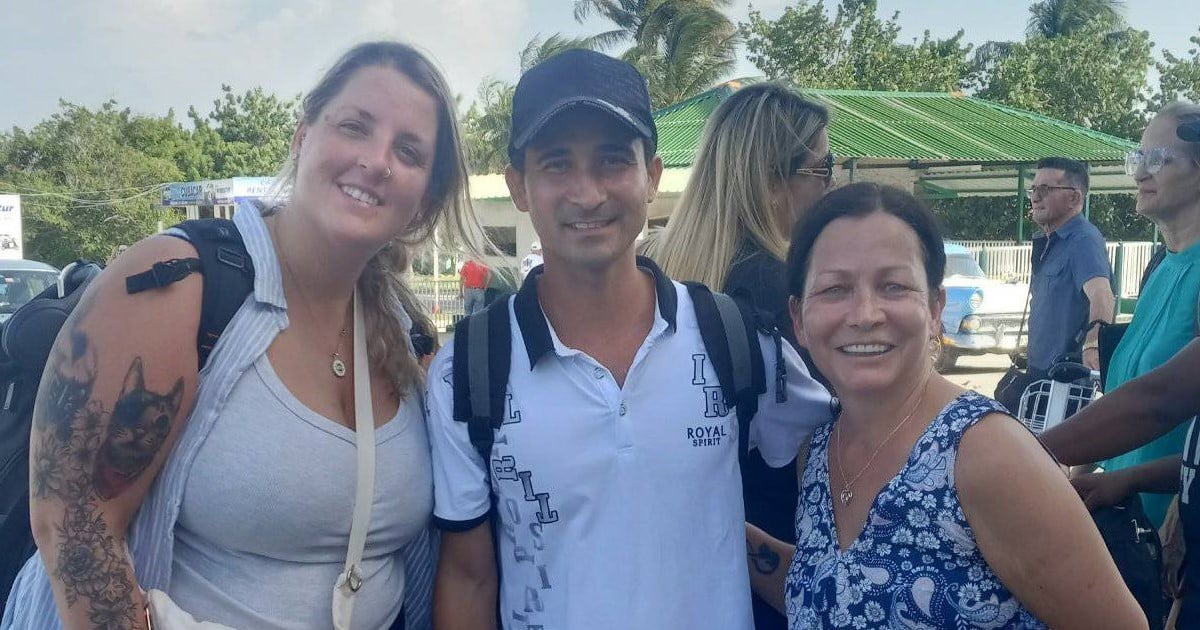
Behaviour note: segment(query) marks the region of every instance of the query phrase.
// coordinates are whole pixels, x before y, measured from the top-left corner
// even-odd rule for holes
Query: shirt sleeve
[[[432,457],[434,489],[434,524],[441,529],[449,531],[467,531],[486,521],[491,509],[489,478],[485,463],[469,439],[467,423],[455,421],[453,413],[453,343],[447,343],[439,352],[430,367],[427,394],[427,415]]]
[[[1089,236],[1070,258],[1074,283],[1081,289],[1086,282],[1097,277],[1102,277],[1111,280],[1112,272],[1108,257],[1105,242],[1098,237]]]
[[[801,446],[808,441],[815,429],[832,420],[831,394],[812,377],[797,352],[787,342],[782,342],[782,357],[786,373],[784,383],[784,396],[778,396],[778,383],[776,377],[776,339],[760,333],[759,340],[763,351],[767,390],[760,396],[758,409],[751,423],[749,449],[757,448],[768,465],[777,468],[789,464],[796,456]]]

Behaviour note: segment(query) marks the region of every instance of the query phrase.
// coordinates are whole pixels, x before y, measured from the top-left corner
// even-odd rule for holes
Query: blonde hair
[[[693,170],[681,198],[665,229],[647,240],[644,251],[657,262],[669,277],[697,281],[721,290],[738,248],[747,238],[781,261],[786,258],[789,236],[778,225],[770,198],[771,186],[783,184],[791,159],[811,150],[813,139],[828,124],[827,108],[806,99],[782,83],[768,82],[743,87],[722,103],[709,118],[693,164]]]
[[[442,74],[425,55],[409,45],[397,42],[382,41],[359,44],[348,51],[328,70],[315,87],[303,98],[301,118],[307,124],[315,123],[325,106],[337,96],[352,76],[362,68],[381,66],[396,69],[434,97],[438,107],[438,126],[434,161],[422,209],[405,231],[371,258],[356,284],[362,298],[367,333],[369,361],[382,370],[395,387],[397,395],[423,385],[423,370],[409,347],[409,331],[403,325],[402,314],[406,313],[420,331],[436,338],[436,328],[402,275],[409,267],[410,251],[433,238],[436,226],[444,226],[440,232],[475,256],[482,256],[488,242],[471,205],[467,164],[461,143],[454,98]],[[296,163],[289,158],[282,167],[273,190],[274,202],[263,210],[264,217],[287,205],[296,176]]]

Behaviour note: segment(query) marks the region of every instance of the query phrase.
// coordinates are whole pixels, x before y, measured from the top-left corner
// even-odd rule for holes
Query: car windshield
[[[978,264],[974,257],[968,254],[954,254],[947,256],[945,275],[946,277],[959,276],[985,278],[986,276]]]
[[[20,270],[0,270],[0,314],[11,314],[46,288],[56,283],[58,274],[50,271]]]

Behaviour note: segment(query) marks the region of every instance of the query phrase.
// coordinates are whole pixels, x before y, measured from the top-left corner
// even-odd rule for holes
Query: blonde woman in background
[[[354,628],[429,627],[429,549],[423,567],[406,562],[423,542],[432,507],[432,472],[421,397],[424,375],[408,339],[413,320],[428,333],[431,324],[403,277],[410,248],[429,239],[436,223],[469,244],[482,237],[470,207],[453,97],[440,73],[425,56],[405,44],[381,42],[358,45],[337,61],[305,99],[282,178],[283,204],[263,210],[244,204],[234,218],[256,270],[253,290],[222,335],[201,375],[195,349],[203,278],[196,274],[161,289],[128,295],[123,280],[162,260],[197,256],[189,242],[169,235],[151,236],[129,249],[95,280],[56,342],[35,409],[31,457],[32,520],[39,551],[18,577],[0,628],[144,628],[144,590],[160,589],[195,618],[243,629],[332,628],[331,592],[346,559],[356,488],[353,297],[357,289],[363,302],[376,439],[375,491],[353,618]],[[117,474],[108,469],[103,453],[121,455]]]
[[[796,343],[787,309],[786,258],[791,228],[821,198],[835,180],[827,130],[827,108],[806,99],[790,87],[774,82],[753,84],[736,91],[711,114],[699,146],[690,179],[665,230],[647,239],[646,251],[672,279],[698,281],[754,306],[764,324],[773,325],[801,353],[814,377],[823,382],[806,353]],[[798,489],[795,467],[771,468],[753,451],[742,470],[747,520],[780,539],[794,542],[793,517]],[[755,620],[757,629],[786,628],[786,620],[762,601],[755,599]]]

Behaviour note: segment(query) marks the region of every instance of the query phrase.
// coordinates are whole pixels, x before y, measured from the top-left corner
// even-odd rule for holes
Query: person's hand
[[[1097,348],[1091,347],[1083,350],[1082,355],[1082,361],[1085,366],[1092,370],[1100,370],[1100,362],[1099,353]]]
[[[1075,477],[1070,480],[1089,511],[1117,504],[1134,493],[1123,474],[1101,472],[1081,475]]]

